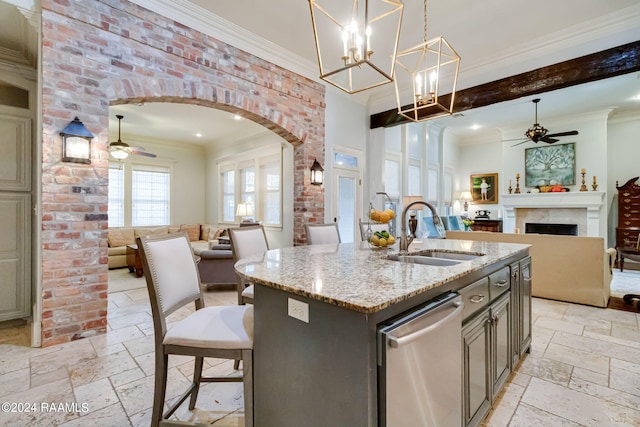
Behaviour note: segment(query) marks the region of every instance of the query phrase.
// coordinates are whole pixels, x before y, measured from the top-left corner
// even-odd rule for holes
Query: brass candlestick
[[[596,192],[598,185],[596,181],[596,176],[593,176],[593,182],[592,186],[594,192],[595,190]]]
[[[516,174],[516,183],[515,194],[520,194],[520,189],[519,184],[520,174]]]
[[[510,180],[508,190],[509,195],[510,194],[512,194],[513,188],[512,190],[511,182]]]
[[[582,181],[581,184],[582,184],[579,191],[584,192],[584,191],[588,191],[588,189],[585,183],[585,176],[586,172],[583,168],[581,172],[582,177]]]

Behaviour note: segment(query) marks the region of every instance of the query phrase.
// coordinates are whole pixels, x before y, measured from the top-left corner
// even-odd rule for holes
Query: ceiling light
[[[240,114],[235,114],[233,118],[236,120],[238,120],[238,121],[242,119],[242,116],[238,115]]]
[[[477,130],[481,128],[481,126],[477,124],[473,124],[471,127],[472,130]]]
[[[391,82],[393,78],[403,7],[402,0],[308,0],[310,8],[320,74],[320,78],[348,93],[352,94]]]
[[[203,135],[201,133],[197,133],[194,135],[198,138],[201,138]]]
[[[424,0],[424,34],[422,43],[398,53],[396,59],[396,75],[395,84],[398,107],[398,113],[408,119],[416,122],[452,114],[459,67],[460,57],[447,41],[441,36],[427,40],[427,1]],[[412,88],[411,99],[401,99],[399,81],[407,82],[407,86]]]

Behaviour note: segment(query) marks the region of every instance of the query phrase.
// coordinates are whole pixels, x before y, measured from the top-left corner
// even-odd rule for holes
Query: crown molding
[[[467,66],[463,58],[458,78],[459,85],[458,90],[463,89],[520,73],[533,69],[596,52],[640,39],[640,3],[582,23],[566,28],[547,35],[513,47],[499,55],[485,56],[485,60]],[[372,111],[383,111],[388,108],[389,104],[388,94],[381,92],[372,92],[368,103]],[[540,63],[541,59],[549,63]],[[500,69],[503,74],[497,74]],[[527,67],[528,62],[531,66]]]
[[[291,52],[274,43],[255,34],[209,11],[186,0],[129,0],[133,3],[164,16],[219,40],[267,61],[315,81],[319,82],[317,64]]]

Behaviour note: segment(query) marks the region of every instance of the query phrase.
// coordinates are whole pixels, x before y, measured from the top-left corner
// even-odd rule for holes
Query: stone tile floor
[[[109,321],[107,334],[43,349],[27,347],[24,326],[0,330],[0,402],[36,404],[36,411],[16,413],[0,411],[0,426],[149,426],[153,391],[153,354],[152,321],[144,279],[132,279],[124,269],[114,273],[113,282],[135,280],[129,283],[119,282],[109,297]],[[533,298],[533,336],[532,351],[516,369],[484,425],[491,426],[640,426],[640,314],[585,306]],[[188,411],[185,403],[176,414],[177,419],[221,426],[244,426],[241,384],[203,384],[195,411]],[[168,397],[175,398],[188,385],[193,363],[188,357],[170,357]],[[236,303],[233,291],[208,291],[205,295],[207,305]],[[214,359],[206,359],[206,373],[233,373],[232,363]],[[172,320],[180,318],[190,312],[185,309],[174,314]],[[59,408],[61,404],[77,403],[77,407]]]

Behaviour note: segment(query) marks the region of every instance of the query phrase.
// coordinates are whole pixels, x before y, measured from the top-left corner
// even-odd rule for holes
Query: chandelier
[[[352,94],[391,82],[393,78],[403,7],[402,0],[309,0],[320,74],[320,78],[348,93]]]
[[[398,53],[396,59],[395,82],[396,95],[399,114],[413,121],[420,121],[452,114],[459,67],[460,57],[447,41],[441,36],[427,40],[427,1],[424,0],[424,31],[423,42],[417,45]],[[412,88],[411,99],[402,94],[399,82],[404,82],[407,86]]]

